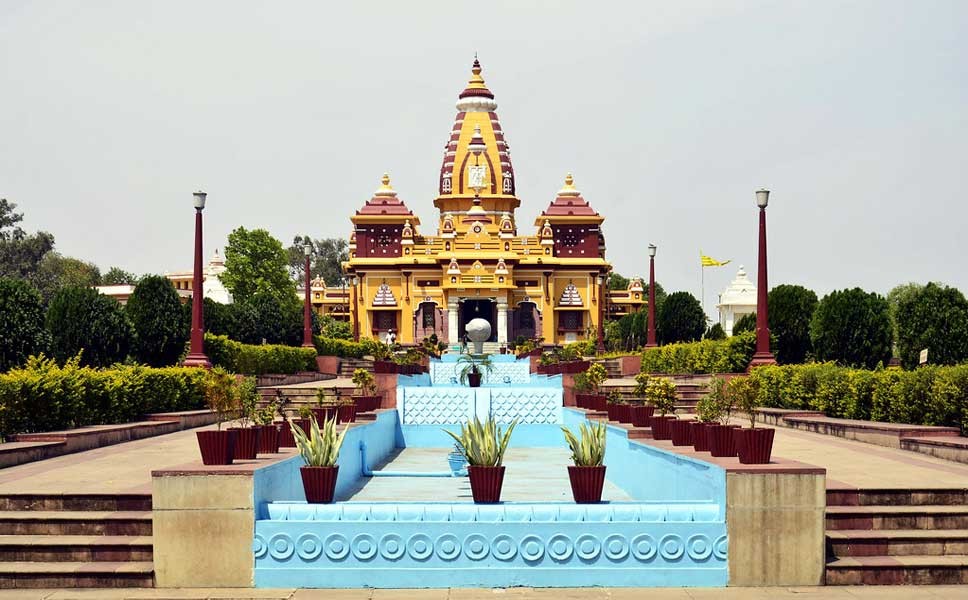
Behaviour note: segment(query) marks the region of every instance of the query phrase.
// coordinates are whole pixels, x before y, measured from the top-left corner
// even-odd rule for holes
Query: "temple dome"
[[[381,179],[381,186],[374,193],[373,197],[365,203],[361,209],[357,211],[357,215],[397,215],[410,217],[415,222],[419,222],[414,214],[405,204],[402,200],[397,197],[397,193],[390,184],[390,178],[388,174],[384,173]]]
[[[564,185],[558,192],[556,197],[538,217],[535,225],[540,225],[547,217],[563,217],[584,216],[591,217],[595,220],[602,220],[599,214],[585,201],[580,192],[574,185],[574,180],[572,174],[568,173],[565,178]]]

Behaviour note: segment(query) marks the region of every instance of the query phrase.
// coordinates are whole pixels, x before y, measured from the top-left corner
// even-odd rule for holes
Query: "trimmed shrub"
[[[0,375],[0,434],[52,431],[90,425],[131,422],[149,413],[199,409],[204,407],[202,384],[205,371],[201,369],[176,367],[154,368],[137,365],[117,365],[107,370],[81,366],[78,357],[71,358],[61,366],[54,360],[41,355],[29,358],[25,366]]]
[[[66,361],[81,352],[80,365],[105,367],[117,362],[124,361],[127,357],[133,334],[132,328],[123,308],[117,301],[99,293],[92,288],[80,287],[64,287],[57,291],[50,302],[46,318],[46,326],[52,337],[51,352],[58,361]]]
[[[698,300],[690,293],[682,291],[669,295],[659,308],[656,318],[657,324],[657,333],[660,343],[666,344],[699,340],[706,330],[706,316]]]
[[[205,334],[205,351],[213,365],[220,366],[234,373],[250,375],[273,374],[290,374],[303,371],[316,371],[316,349],[279,345],[252,345],[234,341],[225,336]]]
[[[872,369],[879,364],[886,365],[891,357],[893,336],[887,300],[875,293],[868,293],[859,288],[830,292],[819,302],[810,324],[810,336],[814,354],[820,361],[834,361],[841,365]]]
[[[0,372],[24,364],[28,357],[46,350],[50,342],[50,337],[44,325],[45,317],[41,296],[38,291],[24,281],[8,278],[0,278]]]
[[[945,367],[924,367],[911,372],[892,369],[864,370],[838,366],[832,363],[816,363],[803,365],[765,366],[754,369],[748,376],[759,383],[759,403],[765,407],[821,411],[831,417],[929,425],[936,425],[960,427],[964,432],[968,426],[968,365]]]
[[[755,312],[742,315],[738,320],[735,321],[732,331],[732,335],[738,335],[747,332],[756,332],[756,322],[757,318]]]
[[[720,341],[710,340],[687,343],[671,344],[645,350],[642,355],[641,372],[652,373],[681,374],[732,373],[745,372],[755,350],[755,335],[752,331]]]
[[[930,364],[945,365],[957,364],[968,358],[968,301],[958,289],[933,283],[927,285],[900,297],[896,306],[896,321],[897,349],[904,369],[912,369],[918,366],[920,349],[928,348],[928,360]]]
[[[809,333],[810,321],[818,303],[816,293],[802,286],[785,284],[774,287],[768,294],[768,309],[769,325],[771,332],[777,339],[775,350],[777,362],[781,364],[796,364],[804,362],[812,348]]]
[[[168,366],[176,363],[188,338],[189,331],[185,327],[180,300],[172,282],[165,277],[156,275],[143,277],[134,289],[124,309],[133,327],[135,334],[133,353],[138,361],[155,367]]]
[[[323,356],[336,356],[346,358],[362,358],[368,355],[373,355],[379,351],[380,342],[367,338],[362,338],[357,342],[350,340],[318,336],[314,336],[314,342],[318,355]]]

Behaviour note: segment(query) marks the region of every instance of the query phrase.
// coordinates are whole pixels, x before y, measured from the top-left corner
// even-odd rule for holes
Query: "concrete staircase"
[[[899,585],[922,584],[940,585],[968,583],[968,489],[932,489],[928,490],[828,490],[826,519],[827,555],[826,581],[827,585]]]
[[[673,377],[677,391],[676,409],[678,414],[694,414],[697,401],[708,393],[708,379],[697,380],[693,378]],[[617,389],[622,397],[635,398],[635,384],[633,382],[614,385],[606,385],[605,391]]]
[[[0,588],[79,588],[154,587],[151,494],[92,495],[68,494],[13,494],[0,496]]]
[[[354,372],[358,368],[363,368],[371,372],[374,372],[374,361],[365,359],[345,358],[340,360],[340,366],[338,376],[341,377],[351,378]]]

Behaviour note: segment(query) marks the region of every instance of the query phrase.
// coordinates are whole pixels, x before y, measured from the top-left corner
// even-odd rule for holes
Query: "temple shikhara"
[[[349,300],[350,316],[355,335],[383,338],[392,328],[401,344],[417,343],[432,334],[453,345],[460,342],[466,322],[479,317],[491,322],[492,343],[500,345],[519,337],[544,339],[544,344],[560,344],[598,337],[602,320],[641,310],[645,297],[642,281],[634,280],[628,290],[606,291],[606,281],[611,268],[605,257],[606,244],[601,228],[604,218],[589,205],[568,173],[560,190],[532,224],[518,223],[515,212],[522,202],[516,194],[516,178],[508,143],[499,121],[494,95],[485,84],[480,64],[475,58],[471,78],[457,101],[457,114],[447,142],[438,179],[438,194],[433,203],[439,211],[437,223],[424,225],[393,188],[390,177],[384,173],[380,187],[353,216],[346,272],[353,282]]]

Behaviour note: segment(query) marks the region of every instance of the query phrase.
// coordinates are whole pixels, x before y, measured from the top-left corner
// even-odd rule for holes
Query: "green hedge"
[[[316,371],[316,349],[278,345],[250,345],[232,340],[225,336],[205,335],[205,351],[213,365],[221,366],[233,373],[250,375],[273,374],[290,374],[303,371]]]
[[[730,373],[745,372],[755,350],[755,333],[748,332],[723,340],[705,340],[697,342],[669,344],[643,351],[641,370],[647,373],[684,374]]]
[[[104,369],[81,367],[76,357],[60,367],[55,361],[42,355],[29,358],[25,366],[0,375],[0,434],[52,431],[90,425],[131,422],[149,413],[199,409],[204,407],[202,385],[204,371],[200,369],[175,367],[155,368],[140,366],[118,365]]]
[[[929,425],[956,426],[968,431],[968,364],[948,367],[928,366],[911,371],[892,369],[866,370],[841,367],[829,362],[813,364],[759,367],[753,370],[750,376],[759,382],[759,404],[766,407],[821,411],[830,417]]]
[[[368,355],[372,355],[380,343],[374,340],[367,338],[363,338],[358,342],[338,338],[334,338],[319,336],[314,336],[314,342],[317,353],[321,356],[336,356],[346,358],[362,358]]]

